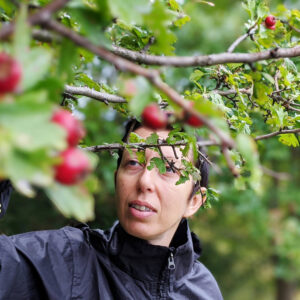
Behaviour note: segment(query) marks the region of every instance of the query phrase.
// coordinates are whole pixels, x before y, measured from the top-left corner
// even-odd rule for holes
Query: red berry
[[[22,75],[22,71],[21,66],[14,58],[7,54],[3,52],[1,53],[0,54],[0,94],[16,91],[15,90],[20,80]]]
[[[195,115],[191,115],[190,113],[185,112],[184,114],[185,116],[185,120],[184,118],[185,123],[193,127],[199,127],[203,126],[203,122],[196,116]],[[193,102],[191,102],[189,103],[190,107],[193,107],[195,103]]]
[[[59,157],[62,159],[61,163],[55,167],[55,179],[59,182],[66,185],[70,185],[78,183],[82,179],[90,172],[90,168],[89,161],[86,155],[82,150],[75,148],[69,148],[61,153]]]
[[[85,131],[81,122],[77,119],[68,111],[63,109],[58,109],[60,110],[55,111],[52,117],[51,121],[58,124],[59,125],[65,129],[67,133],[67,141],[69,146],[72,147],[76,146],[81,139],[85,136]]]
[[[189,116],[188,117],[185,122],[189,125],[193,127],[199,127],[203,126],[203,123],[197,116],[191,115]]]
[[[273,15],[270,15],[266,17],[265,22],[265,26],[270,29],[274,30],[275,29],[276,19]]]
[[[150,104],[144,108],[144,110],[142,114],[142,120],[144,125],[149,127],[153,129],[161,129],[166,127],[168,120],[167,114],[159,108],[157,104]]]

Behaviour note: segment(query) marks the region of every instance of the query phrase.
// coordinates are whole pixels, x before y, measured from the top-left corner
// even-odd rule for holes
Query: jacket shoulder
[[[33,293],[37,293],[42,300],[40,286],[45,291],[50,299],[71,299],[75,270],[74,251],[82,245],[84,245],[84,240],[83,233],[79,229],[67,227],[57,230],[50,230],[30,232],[11,236],[0,235],[0,299],[17,299],[20,294],[28,295],[27,299],[38,299],[33,296]],[[6,284],[2,285],[5,280]]]
[[[197,279],[196,282],[198,283],[198,287],[201,291],[200,290],[200,294],[204,296],[205,295],[204,299],[224,300],[223,299],[220,289],[216,280],[212,274],[204,264],[197,260],[194,265],[195,269],[194,271],[195,271],[194,275]]]

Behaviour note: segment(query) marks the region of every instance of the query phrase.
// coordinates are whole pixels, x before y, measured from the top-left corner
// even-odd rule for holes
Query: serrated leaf
[[[283,144],[288,146],[297,147],[299,146],[299,142],[296,136],[294,135],[296,134],[281,134],[279,138],[279,141]]]
[[[159,137],[157,133],[155,132],[153,132],[146,140],[145,142],[148,144],[157,144],[158,142]]]
[[[129,143],[138,143],[146,141],[137,134],[138,133],[133,132],[131,132],[129,136]]]
[[[142,164],[144,164],[146,160],[145,159],[145,151],[136,151],[135,153],[139,163]]]
[[[153,157],[150,161],[150,165],[146,168],[149,170],[153,169],[156,166],[161,174],[162,174],[166,173],[166,168],[165,163],[163,159],[157,157]]]
[[[56,183],[55,183],[50,187],[45,190],[45,191],[49,198],[63,215],[68,218],[73,217],[81,222],[85,222],[94,219],[94,200],[92,196],[83,187],[78,185],[74,186],[66,186]]]
[[[152,5],[151,12],[144,16],[144,23],[149,29],[152,33],[155,39],[154,45],[151,45],[150,49],[152,53],[159,54],[172,55],[174,51],[173,45],[176,40],[176,35],[169,29],[175,16],[173,12],[169,10],[163,2],[156,0]]]

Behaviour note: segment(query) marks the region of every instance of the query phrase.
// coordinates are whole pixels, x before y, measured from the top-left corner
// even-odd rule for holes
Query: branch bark
[[[298,129],[285,130],[277,131],[278,132],[273,132],[268,134],[255,137],[255,141],[269,138],[275,136],[282,134],[298,133],[300,132],[300,128],[296,128]]]
[[[112,143],[114,144],[109,144],[92,146],[83,148],[81,149],[93,152],[99,152],[107,150],[120,150],[125,149],[125,145],[124,145],[117,143]],[[144,149],[152,147],[165,146],[185,146],[187,143],[184,141],[179,141],[173,144],[169,144],[165,142],[158,144],[137,143],[129,143],[125,144],[130,147],[137,148],[142,148]],[[206,140],[208,141],[201,141],[197,142],[198,147],[203,147],[207,146],[220,145],[214,141]]]
[[[127,103],[127,101],[123,98],[117,95],[106,93],[99,92],[89,88],[85,87],[78,87],[67,85],[65,85],[65,87],[64,91],[71,94],[75,95],[79,95],[86,96],[105,103],[107,104],[108,102],[115,103]]]
[[[292,48],[277,48],[265,51],[254,53],[224,53],[207,55],[199,56],[184,56],[180,57],[176,56],[158,56],[141,53],[114,46],[112,51],[117,55],[132,61],[148,65],[170,66],[179,67],[185,67],[208,66],[229,63],[251,63],[263,60],[275,59],[289,57],[295,57],[300,56],[300,46],[296,46]]]

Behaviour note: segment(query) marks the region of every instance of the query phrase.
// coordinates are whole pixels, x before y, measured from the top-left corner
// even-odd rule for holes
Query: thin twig
[[[280,22],[281,22],[288,25],[291,29],[299,33],[300,33],[300,29],[298,29],[296,28],[287,21],[283,20],[280,20]]]
[[[89,88],[85,87],[78,87],[67,85],[65,85],[65,92],[76,95],[80,95],[89,97],[99,101],[107,103],[107,102],[116,103],[127,103],[127,101],[123,98],[117,95],[107,93],[99,92]]]
[[[291,178],[291,174],[282,172],[277,172],[268,168],[264,166],[261,166],[261,171],[262,169],[263,173],[267,175],[277,179],[280,180],[290,180]]]
[[[232,53],[239,44],[254,33],[257,28],[257,24],[256,23],[248,29],[246,34],[243,35],[236,39],[228,49],[227,51],[228,53]]]
[[[300,132],[300,128],[296,128],[298,129],[281,130],[281,131],[274,132],[264,135],[258,136],[254,138],[255,140],[255,141],[269,138],[275,136],[282,134],[298,133]]]
[[[222,147],[222,150],[224,157],[231,172],[235,177],[238,177],[240,173],[238,169],[235,167],[234,163],[231,158],[230,155],[228,148],[224,147]]]
[[[248,89],[242,88],[238,90],[233,89],[225,90],[213,90],[208,93],[213,93],[218,94],[222,96],[225,96],[233,94],[237,94],[238,92],[243,94],[247,94],[251,95],[252,93],[251,89]]]
[[[106,150],[121,150],[125,148],[125,145],[120,144],[118,143],[114,143],[112,144],[108,144],[92,146],[83,148],[85,150],[87,150],[93,152],[100,152]],[[126,146],[135,148],[138,147],[146,149],[147,148],[153,147],[157,147],[158,145],[157,144],[137,143],[127,143]],[[214,141],[206,140],[208,141],[201,141],[197,142],[197,146],[199,147],[210,146],[218,146],[219,144]],[[165,142],[158,144],[162,147],[167,146],[172,146],[170,147],[177,146],[184,146],[188,143],[185,141],[178,141],[173,144],[169,144]]]

